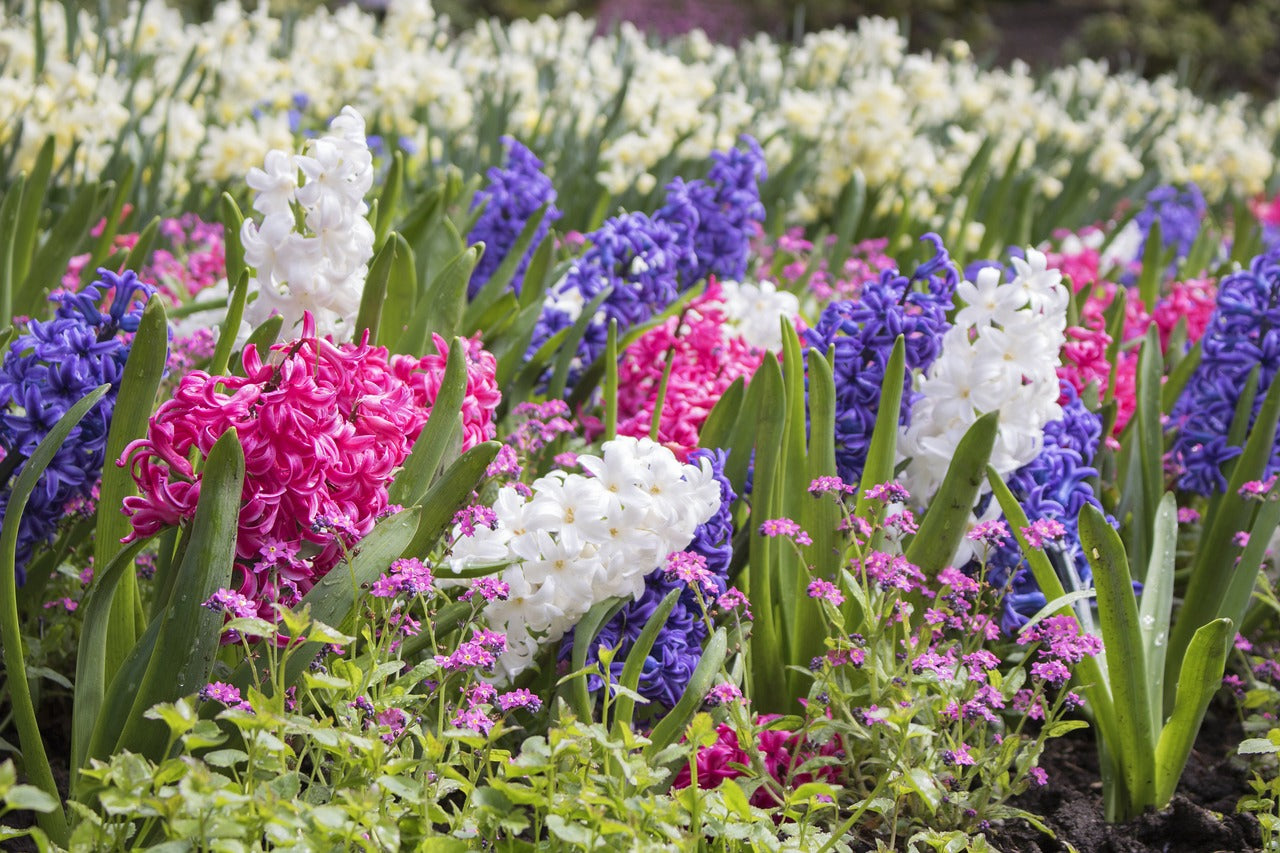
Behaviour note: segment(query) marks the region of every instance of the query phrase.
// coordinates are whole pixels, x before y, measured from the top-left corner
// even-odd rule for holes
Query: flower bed
[[[1037,79],[963,59],[907,55],[892,23],[809,35],[801,44],[646,42],[630,29],[598,38],[576,17],[452,32],[425,4],[400,3],[380,23],[350,8],[284,20],[219,8],[210,22],[184,26],[158,4],[137,8],[110,29],[34,5],[3,21],[0,134],[0,507],[0,620],[7,714],[1,735],[21,760],[0,766],[0,835],[50,849],[458,848],[1083,849],[1135,832],[1143,841],[1271,845],[1276,816],[1277,604],[1271,544],[1279,524],[1280,223],[1274,148],[1280,104],[1204,103],[1164,78],[1150,83],[1084,63]],[[1190,803],[1184,772],[1202,774],[1206,751],[1237,761],[1236,788]],[[1243,722],[1225,741],[1203,738],[1234,714]]]

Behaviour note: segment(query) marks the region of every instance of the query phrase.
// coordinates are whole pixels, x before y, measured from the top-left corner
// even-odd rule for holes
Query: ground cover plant
[[[978,67],[957,44],[945,56],[913,55],[891,21],[729,48],[697,36],[657,43],[628,28],[600,36],[580,17],[454,30],[425,3],[402,2],[379,19],[350,7],[279,18],[224,5],[194,25],[159,4],[136,5],[108,27],[70,5],[9,5],[0,26],[0,642],[3,646],[2,840],[45,850],[469,849],[908,850],[1088,849],[1050,805],[1075,779],[1065,751],[1087,753],[1101,785],[1093,820],[1135,835],[1195,808],[1206,850],[1275,843],[1275,538],[1280,519],[1280,188],[1276,174],[1280,102],[1201,101],[1165,77],[1149,82],[1086,62],[1045,75]],[[1215,749],[1251,761],[1224,818],[1187,800],[1198,735],[1237,715],[1242,728]]]

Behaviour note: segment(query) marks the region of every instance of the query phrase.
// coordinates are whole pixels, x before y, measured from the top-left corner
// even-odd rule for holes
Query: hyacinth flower
[[[904,429],[911,424],[913,404],[920,395],[914,390],[912,371],[927,371],[941,352],[943,336],[950,326],[947,317],[959,278],[940,236],[928,233],[922,239],[934,246],[934,256],[907,277],[895,268],[882,272],[878,279],[864,283],[859,299],[833,302],[824,309],[817,323],[802,334],[805,348],[824,355],[831,346],[835,348],[834,376],[836,395],[836,458],[838,474],[845,482],[858,482],[864,467],[878,409],[881,387],[890,354],[898,336],[904,336],[907,368],[899,422]]]
[[[691,302],[685,311],[646,332],[624,351],[619,366],[617,434],[640,438],[650,434],[659,387],[667,374],[666,392],[659,421],[657,440],[684,460],[697,445],[700,429],[725,390],[739,377],[751,378],[764,356],[763,350],[751,346],[730,327],[720,286],[713,282],[704,295]],[[771,320],[777,335],[778,313],[773,311]]]
[[[1242,393],[1254,368],[1258,368],[1257,389],[1250,416],[1251,425],[1280,366],[1280,246],[1255,257],[1247,268],[1228,275],[1219,282],[1215,308],[1202,341],[1202,358],[1171,412],[1170,427],[1175,430],[1171,452],[1179,487],[1205,496],[1225,492],[1228,483],[1222,471],[1223,464],[1241,454],[1242,448],[1228,444],[1228,434]],[[1280,446],[1274,446],[1263,478],[1280,471]]]
[[[477,192],[472,201],[472,209],[483,203],[485,208],[467,236],[467,243],[484,242],[485,251],[475,268],[468,284],[468,297],[473,298],[481,290],[513,248],[530,217],[544,205],[548,206],[528,248],[520,261],[510,282],[510,287],[516,294],[520,293],[524,275],[536,246],[546,237],[551,224],[562,215],[555,206],[556,192],[550,180],[542,171],[542,162],[520,142],[509,136],[502,139],[507,152],[506,164],[503,168],[493,167],[488,170],[488,185]]]
[[[609,322],[616,321],[620,335],[666,309],[680,293],[712,274],[737,280],[745,274],[750,245],[764,216],[757,184],[764,177],[765,165],[758,144],[746,136],[747,149],[713,153],[715,163],[706,182],[675,180],[668,187],[668,200],[662,209],[652,217],[642,212],[625,213],[606,220],[598,230],[585,235],[586,251],[572,263],[563,280],[550,288],[527,353],[532,354],[556,332],[573,326],[587,305],[608,287],[610,292],[588,323],[572,369],[570,383],[606,350]]]
[[[655,218],[670,223],[689,236],[692,251],[681,259],[679,270],[682,287],[688,287],[711,276],[734,280],[741,279],[747,271],[751,241],[764,221],[766,212],[760,199],[759,184],[767,178],[767,167],[762,149],[754,138],[744,134],[740,139],[745,147],[714,152],[710,155],[714,163],[705,180],[686,181],[679,176],[667,185],[667,201]]]
[[[129,270],[119,274],[100,268],[99,280],[77,293],[58,291],[50,299],[58,304],[52,321],[31,320],[25,333],[15,337],[0,368],[0,516],[7,507],[10,483],[53,425],[81,398],[104,383],[112,388],[73,429],[52,460],[28,502],[19,527],[16,555],[18,583],[25,582],[25,569],[35,548],[51,540],[70,503],[90,499],[99,479],[105,458],[108,429],[130,347],[130,334],[137,331],[145,302],[154,291]],[[99,303],[110,294],[109,306],[103,311]]]
[[[942,481],[963,435],[982,415],[999,411],[1000,419],[990,463],[1003,478],[1033,460],[1042,449],[1044,425],[1061,418],[1057,372],[1069,298],[1058,271],[1048,268],[1044,254],[1030,248],[1024,257],[1012,257],[1013,277],[1002,282],[1002,267],[986,265],[955,288],[961,305],[942,341],[941,352],[922,378],[911,422],[901,435],[900,448],[912,460],[904,473],[909,490],[917,499],[926,500]]]
[[[1054,521],[1062,524],[1064,535],[1046,543],[1046,551],[1057,563],[1058,573],[1069,591],[1086,588],[1092,584],[1090,565],[1081,545],[1077,526],[1080,510],[1087,504],[1103,510],[1089,482],[1099,474],[1092,466],[1101,438],[1102,426],[1099,416],[1089,411],[1068,382],[1061,382],[1062,418],[1045,425],[1043,448],[1038,456],[1007,479],[1006,484],[1022,506],[1029,519]],[[1012,635],[1047,603],[1017,545],[1008,541],[988,553],[987,580],[996,589],[1009,587],[1002,604],[1001,627]]]
[[[616,650],[609,666],[612,678],[619,679],[631,648],[659,605],[673,589],[683,590],[671,613],[663,625],[645,661],[638,685],[638,692],[649,701],[671,708],[679,701],[699,660],[709,631],[698,595],[691,587],[658,567],[645,577],[643,593],[628,603],[604,625],[591,643],[586,659],[589,663],[597,660],[596,650],[601,646]],[[725,451],[698,449],[689,456],[690,463],[710,462],[711,478],[719,485],[719,508],[696,528],[692,540],[682,550],[702,556],[712,588],[703,587],[703,600],[709,602],[726,592],[732,551],[733,524],[730,510],[735,494],[724,474]],[[573,648],[574,638],[571,632],[561,646],[559,657],[567,661]],[[599,686],[598,678],[592,685],[593,689]]]
[[[243,353],[244,376],[212,376],[200,370],[189,373],[151,419],[146,438],[134,442],[124,451],[141,494],[124,502],[132,521],[131,539],[151,535],[166,526],[188,522],[195,513],[202,480],[187,459],[193,450],[203,458],[226,430],[236,428],[247,461],[236,546],[237,592],[255,602],[263,618],[270,618],[274,601],[291,605],[342,559],[344,551],[369,532],[388,507],[388,486],[424,427],[443,380],[449,347],[439,335],[434,338],[436,352],[418,359],[363,342],[338,344],[316,337],[316,325],[306,316],[301,339],[273,346],[266,361],[252,345]],[[493,415],[501,398],[495,382],[496,359],[472,340],[467,348],[466,391],[461,413],[463,451],[494,436]]]

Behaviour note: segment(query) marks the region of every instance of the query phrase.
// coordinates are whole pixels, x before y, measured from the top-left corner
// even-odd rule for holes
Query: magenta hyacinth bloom
[[[198,370],[182,378],[173,399],[163,404],[151,420],[147,437],[130,445],[125,452],[141,494],[125,499],[125,510],[132,520],[131,539],[148,536],[167,526],[189,521],[194,515],[202,482],[187,459],[193,449],[203,458],[226,430],[234,427],[244,448],[246,464],[236,550],[237,591],[258,603],[262,617],[272,618],[271,602],[291,604],[342,559],[344,550],[366,535],[388,507],[387,488],[426,423],[443,378],[449,343],[436,335],[435,353],[419,358],[394,354],[366,342],[337,345],[316,337],[310,322],[299,341],[274,346],[267,361],[251,346],[244,354],[245,376],[213,376]],[[494,357],[473,341],[468,351],[467,390],[462,409],[464,451],[494,436],[493,416],[499,402]]]

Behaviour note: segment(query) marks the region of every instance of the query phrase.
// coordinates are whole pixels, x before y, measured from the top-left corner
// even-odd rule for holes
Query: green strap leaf
[[[729,449],[731,436],[744,404],[746,389],[746,382],[744,376],[738,376],[724,391],[713,407],[702,427],[699,438],[699,446],[706,448],[714,448]]]
[[[42,145],[31,171],[25,182],[25,186],[14,233],[12,282],[24,281],[29,274],[35,251],[37,234],[53,164],[56,140],[50,135]],[[7,322],[6,318],[0,316],[0,326]]]
[[[864,496],[872,486],[893,480],[897,449],[897,441],[905,376],[905,338],[900,335],[895,342],[888,361],[882,383],[875,425],[873,430],[857,497],[856,514],[874,523],[879,520],[870,518],[870,501]]]
[[[1187,761],[1209,703],[1220,687],[1235,631],[1233,621],[1224,618],[1215,620],[1199,628],[1195,633],[1183,659],[1176,687],[1176,696],[1171,717],[1161,732],[1155,753],[1157,781],[1153,805],[1160,809],[1170,801]]]
[[[582,670],[587,666],[586,659],[594,644],[600,629],[627,603],[625,598],[611,598],[595,604],[574,627],[574,639],[571,660],[572,671],[578,674],[570,681],[569,698],[575,715],[584,722],[592,720],[593,714],[588,683],[588,674]]]
[[[403,188],[404,162],[404,153],[398,149],[392,153],[392,160],[383,184],[382,194],[378,200],[378,208],[375,229],[375,245],[382,247],[388,235]]]
[[[146,435],[149,419],[166,365],[168,350],[168,329],[163,301],[159,295],[153,295],[146,305],[123,371],[120,388],[110,424],[98,504],[105,508],[120,508],[125,498],[137,494],[129,468],[115,464],[129,443]],[[136,576],[130,571],[123,579],[112,605],[110,628],[105,637],[105,682],[109,681],[134,644],[141,629],[135,629],[141,613]],[[97,512],[94,536],[94,564],[105,567],[121,549],[120,540],[128,534],[131,526],[127,517],[117,510]]]
[[[231,293],[225,318],[221,325],[219,336],[209,368],[210,376],[224,376],[229,366],[230,359],[243,318],[248,292],[248,271],[242,271]]]
[[[651,615],[629,652],[618,681],[620,685],[628,691],[637,691],[646,659],[653,647],[659,633],[666,623],[681,593],[681,589],[677,588],[670,591],[660,602]],[[620,693],[613,704],[613,727],[615,736],[621,736],[622,729],[632,723],[636,699],[626,693]]]
[[[241,233],[244,217],[232,196],[224,192],[220,199],[220,216],[224,229],[224,253],[227,278],[227,282],[238,282],[242,274],[248,274],[248,269],[245,264],[243,245],[241,241]]]
[[[616,438],[618,414],[618,390],[619,380],[618,347],[618,327],[616,318],[610,318],[609,323],[605,354],[604,408],[605,412],[602,440],[607,441]],[[669,359],[667,369],[664,373],[664,380],[669,379],[670,367]],[[665,381],[662,394],[665,395]]]
[[[277,314],[270,317],[250,333],[241,353],[247,352],[250,346],[254,346],[261,357],[265,358],[270,347],[276,343],[283,327],[283,317]],[[244,376],[243,355],[232,367],[234,375]]]
[[[244,455],[234,428],[221,435],[207,456],[200,496],[183,560],[178,568],[172,596],[160,618],[154,649],[127,717],[118,721],[121,731],[114,751],[128,749],[158,760],[167,738],[167,726],[142,716],[151,706],[193,693],[208,682],[220,640],[221,616],[203,607],[203,603],[218,589],[229,586],[234,562],[245,467]]]
[[[401,469],[395,476],[389,488],[388,497],[390,503],[405,506],[417,504],[429,489],[450,445],[461,430],[459,419],[466,392],[467,372],[467,354],[464,340],[456,337],[450,346],[445,371],[428,419]]]
[[[1147,678],[1150,688],[1148,692],[1150,725],[1153,732],[1159,731],[1163,723],[1163,685],[1175,580],[1174,576],[1177,545],[1177,505],[1173,493],[1165,492],[1157,508],[1154,523],[1151,553],[1139,606],[1139,628],[1143,643]]]
[[[406,552],[416,554],[429,552],[447,527],[456,512],[478,486],[491,462],[502,445],[496,441],[487,441],[473,447],[452,463],[430,488],[419,503],[423,508],[423,514],[413,542]]]
[[[1139,627],[1137,607],[1123,542],[1101,512],[1087,503],[1081,510],[1078,523],[1081,543],[1091,563],[1097,596],[1099,621],[1107,657],[1107,666],[1119,739],[1106,746],[1121,768],[1131,808],[1139,809],[1151,802],[1155,794],[1155,769],[1153,761],[1156,735],[1151,725],[1149,691],[1143,636]]]
[[[978,498],[998,430],[998,412],[991,412],[978,417],[961,439],[942,482],[932,499],[905,554],[908,561],[920,568],[926,576],[933,577],[950,563],[968,528],[968,522]]]
[[[702,704],[721,672],[727,653],[727,634],[724,627],[718,627],[708,642],[681,698],[671,710],[654,728],[649,736],[650,743],[642,750],[647,760],[652,761],[661,751],[674,742],[683,733],[689,722]]]
[[[459,333],[462,325],[463,310],[466,304],[467,285],[483,250],[479,244],[464,250],[452,259],[431,282],[425,293],[425,297],[417,307],[412,322],[398,342],[396,351],[419,355],[423,350],[430,333],[437,333],[447,338]]]

